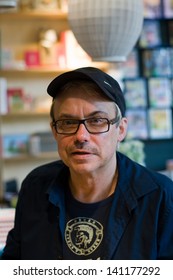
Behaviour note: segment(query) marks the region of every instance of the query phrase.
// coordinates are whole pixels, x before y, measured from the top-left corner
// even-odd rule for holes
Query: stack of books
[[[1,208],[0,211],[0,250],[2,250],[5,245],[8,232],[13,228],[14,222],[15,208]]]

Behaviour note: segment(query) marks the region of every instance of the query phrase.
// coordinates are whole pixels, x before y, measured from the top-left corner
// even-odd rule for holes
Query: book
[[[144,49],[142,58],[143,68],[143,73],[146,77],[155,76],[171,76],[172,72],[171,65],[171,57],[170,48],[160,48],[156,49],[150,50],[145,50]]]
[[[149,111],[149,133],[151,138],[154,139],[162,139],[171,138],[172,136],[172,116],[171,109],[161,109],[150,108]]]
[[[139,46],[142,47],[152,47],[160,45],[162,43],[160,31],[160,23],[157,21],[144,21],[144,22],[141,34],[139,40]]]
[[[146,77],[149,77],[153,75],[154,69],[154,64],[152,54],[152,50],[144,50],[142,54],[142,60],[143,68],[142,66],[143,71],[143,75]]]
[[[8,88],[7,91],[8,105],[8,109],[10,113],[13,112],[18,112],[23,111],[24,107],[24,93],[22,88]]]
[[[170,53],[170,66],[172,71],[171,74],[173,77],[173,47],[172,47],[169,49]]]
[[[8,232],[12,229],[14,225],[15,213],[15,208],[1,208],[0,211],[0,250],[4,248],[5,245]]]
[[[126,112],[126,116],[128,120],[128,127],[127,134],[127,138],[135,138],[144,139],[148,138],[148,134],[147,117],[147,113],[145,109],[137,109],[131,110],[133,109],[128,109]]]
[[[167,78],[151,78],[148,80],[149,98],[149,102],[150,106],[155,107],[161,107],[159,108],[167,107],[171,107],[172,103],[172,95],[171,80]]]
[[[169,21],[168,24],[168,30],[169,34],[168,32],[169,36],[169,43],[172,47],[173,45],[173,21]]]
[[[28,146],[29,138],[28,134],[7,134],[2,136],[2,156],[3,158],[18,157],[25,155],[28,153]]]
[[[27,67],[36,67],[40,66],[40,56],[38,51],[36,50],[29,50],[24,53],[25,63]]]
[[[171,0],[164,0],[163,3],[163,13],[165,18],[172,18],[173,16],[173,1]]]
[[[128,56],[125,62],[122,63],[122,67],[123,77],[128,78],[135,78],[139,76],[139,73],[138,54],[137,50],[134,49]]]
[[[144,10],[144,16],[145,18],[149,18],[153,19],[154,18],[158,18],[162,17],[162,8],[161,4],[162,6],[161,0],[153,0],[155,1],[149,0],[143,0]]]
[[[154,73],[152,73],[156,76],[170,76],[172,73],[171,65],[170,60],[171,60],[170,53],[170,48],[161,48],[153,50],[153,55],[154,69]]]
[[[143,78],[140,78],[136,79],[125,79],[124,82],[124,95],[126,103],[127,108],[144,107],[148,106],[147,105],[147,97],[146,80]]]
[[[172,102],[171,106],[173,107],[173,79],[172,77],[171,82],[172,94]]]
[[[0,68],[3,69],[13,69],[14,67],[14,54],[12,49],[4,47],[1,46],[0,53]]]
[[[35,133],[31,135],[30,134],[29,145],[29,153],[32,155],[38,155],[44,153],[57,152],[57,144],[52,134],[52,132],[37,132],[39,133]]]
[[[8,113],[8,105],[7,90],[7,80],[4,78],[0,77],[0,114],[2,114],[3,115]]]

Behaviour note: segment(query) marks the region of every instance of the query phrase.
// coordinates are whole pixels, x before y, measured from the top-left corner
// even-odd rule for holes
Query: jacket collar
[[[125,156],[117,152],[117,161],[119,173],[118,182],[114,196],[114,198],[110,212],[109,218],[106,231],[106,235],[107,237],[104,245],[105,247],[102,259],[112,259],[115,252],[120,241],[131,218],[132,210],[138,206],[138,202],[140,198],[144,196],[158,188],[154,180],[151,175],[153,174],[148,171],[147,173],[145,168],[134,162]]]

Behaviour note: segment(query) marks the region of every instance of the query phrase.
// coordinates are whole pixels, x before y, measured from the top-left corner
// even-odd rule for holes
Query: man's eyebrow
[[[89,113],[89,117],[92,117],[98,115],[102,115],[106,116],[104,115],[108,116],[108,113],[104,111],[96,111],[92,112],[90,115]]]
[[[93,117],[94,117],[98,115],[99,116],[104,116],[102,115],[107,116],[108,116],[108,113],[104,111],[95,111],[91,113],[84,117],[88,118]],[[79,116],[78,115],[63,113],[59,115],[58,120],[59,118],[64,119],[74,119],[72,118],[76,119],[79,119]]]

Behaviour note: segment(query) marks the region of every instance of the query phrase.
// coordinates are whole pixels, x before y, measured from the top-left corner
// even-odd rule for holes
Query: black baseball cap
[[[113,101],[117,104],[121,112],[122,116],[124,116],[126,108],[124,96],[119,84],[115,79],[106,73],[99,69],[94,67],[83,67],[85,68],[80,68],[67,72],[64,73],[58,76],[54,79],[51,82],[48,86],[47,90],[48,94],[54,98],[58,95],[58,92],[67,82],[78,79],[84,80],[88,80],[92,81],[97,84],[97,85],[102,91],[104,95]]]

